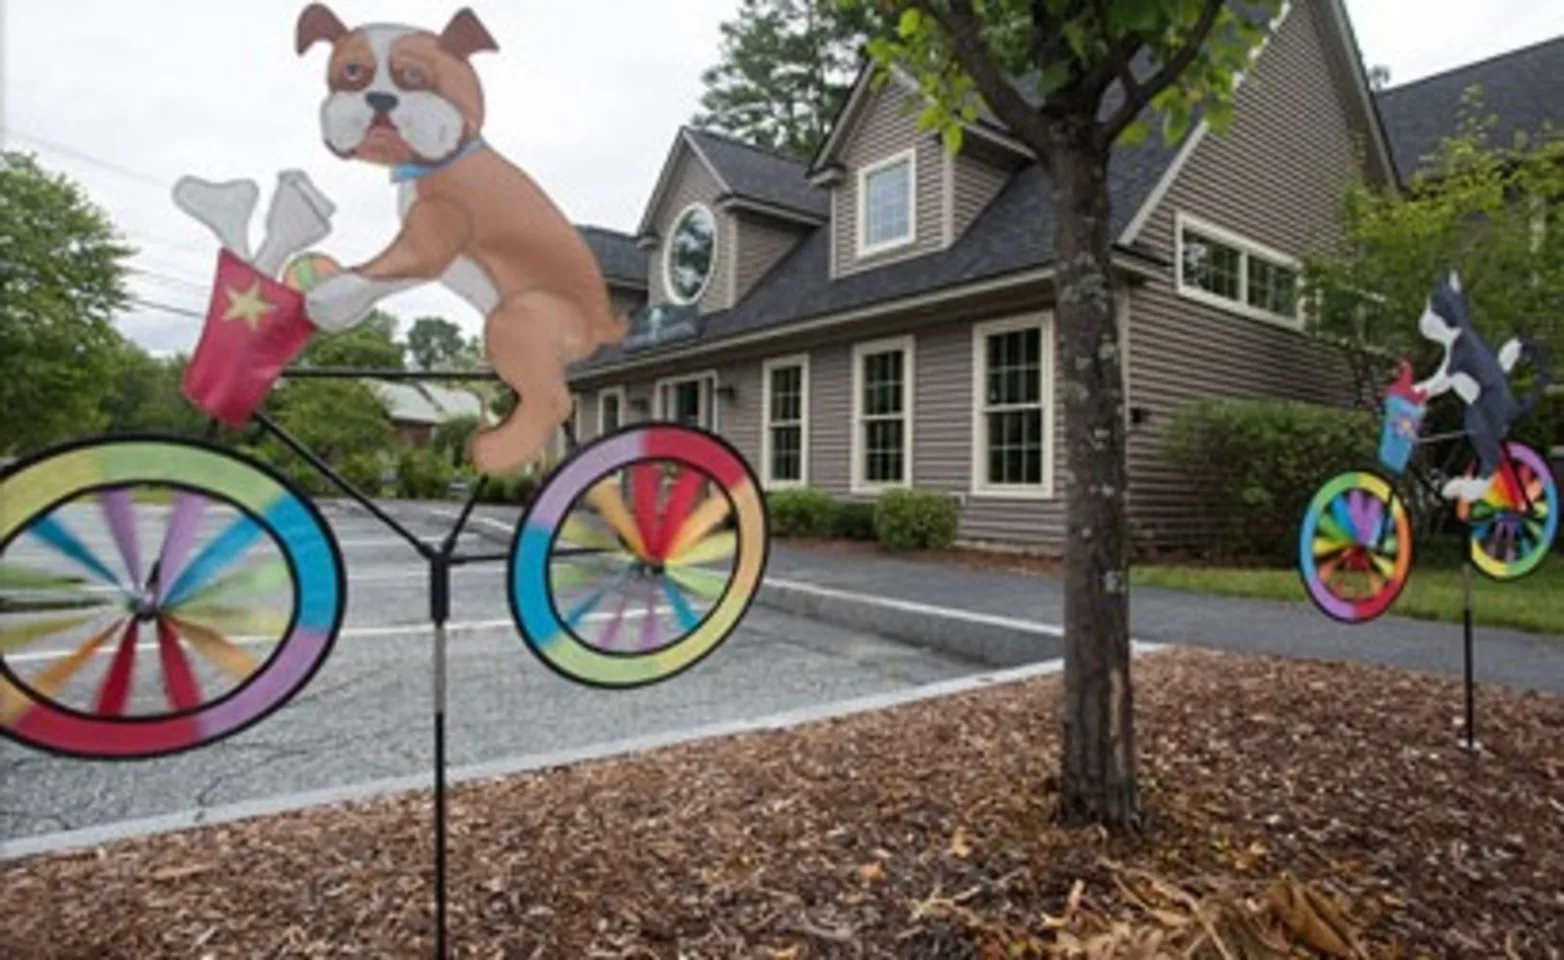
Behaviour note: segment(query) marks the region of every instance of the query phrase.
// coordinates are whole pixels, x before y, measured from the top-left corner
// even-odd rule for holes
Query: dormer
[[[918,131],[917,117],[925,101],[915,81],[902,71],[892,70],[886,83],[876,84],[866,63],[829,137],[808,169],[809,182],[829,192],[831,225],[830,275],[843,276],[935,252],[951,246],[1029,157],[1023,146],[982,120],[969,124],[961,153],[952,157],[936,134]]]
[[[828,223],[829,194],[807,183],[803,161],[766,151],[702,130],[684,128],[677,137],[649,201],[638,232],[639,245],[647,254],[648,306],[692,307],[703,315],[731,308],[774,266],[813,230]]]

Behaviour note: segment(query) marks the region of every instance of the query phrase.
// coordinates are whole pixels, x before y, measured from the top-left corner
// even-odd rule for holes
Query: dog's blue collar
[[[421,178],[449,167],[487,145],[481,137],[470,141],[450,157],[436,164],[430,165],[415,163],[409,163],[398,165],[391,170],[392,183],[400,183]]]

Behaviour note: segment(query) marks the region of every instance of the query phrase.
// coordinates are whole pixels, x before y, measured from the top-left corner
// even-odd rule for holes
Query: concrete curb
[[[1047,661],[1063,655],[1063,627],[978,612],[938,607],[887,597],[837,590],[812,584],[767,577],[755,601],[770,609],[851,630],[870,633],[990,667],[1007,668]],[[510,543],[513,531],[509,524],[474,514],[469,520],[469,528],[486,539]],[[425,508],[430,515],[453,521],[458,512],[431,505]]]
[[[1052,660],[1063,655],[1063,629],[1053,625],[969,611],[941,608],[904,600],[832,589],[811,584],[766,578],[755,602],[779,611],[855,631],[870,633],[994,668],[1010,668]]]
[[[762,717],[699,726],[554,752],[513,757],[450,769],[446,779],[454,786],[636,754],[667,747],[757,732],[782,731],[805,724],[901,706],[1024,681],[1061,672],[1063,663],[1056,660],[908,688],[891,692],[801,708]],[[0,843],[0,862],[85,850],[117,842],[202,827],[209,827],[319,808],[375,800],[432,789],[432,774],[420,774],[180,812],[173,814],[26,837]],[[1141,656],[1163,650],[1158,645],[1135,644],[1131,655]]]

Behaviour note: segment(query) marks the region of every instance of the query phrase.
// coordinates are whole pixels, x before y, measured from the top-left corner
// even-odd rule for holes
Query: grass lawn
[[[1564,559],[1554,553],[1539,569],[1519,581],[1495,582],[1477,573],[1474,577],[1474,605],[1477,624],[1508,627],[1532,632],[1564,635]],[[1308,602],[1295,569],[1259,569],[1177,566],[1146,566],[1133,569],[1132,584],[1236,597]],[[1463,606],[1461,568],[1442,557],[1438,561],[1416,562],[1406,587],[1388,613],[1419,619],[1460,623]]]

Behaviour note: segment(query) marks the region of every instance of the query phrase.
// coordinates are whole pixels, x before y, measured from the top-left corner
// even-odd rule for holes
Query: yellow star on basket
[[[223,319],[227,321],[242,320],[248,324],[252,330],[257,330],[264,315],[276,310],[276,306],[264,299],[261,294],[259,281],[255,281],[247,290],[240,292],[231,287],[227,287],[229,305]]]

